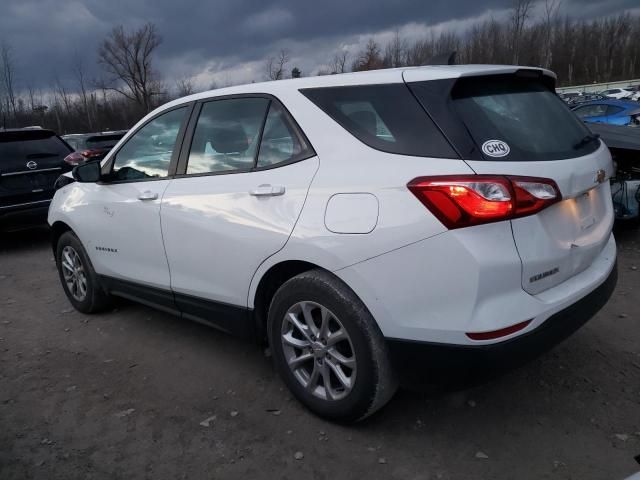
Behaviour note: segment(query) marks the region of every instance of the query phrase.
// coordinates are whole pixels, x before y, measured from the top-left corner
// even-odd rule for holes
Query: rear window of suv
[[[497,75],[491,76],[463,78],[457,81],[451,93],[453,112],[463,124],[487,160],[500,160],[533,161],[573,158],[591,153],[599,147],[599,141],[588,140],[589,130],[584,126],[551,89],[537,79],[524,78],[513,75]],[[499,156],[492,153],[491,146],[500,143],[508,145],[508,154]]]
[[[69,154],[72,150],[63,141],[52,132],[44,130],[42,131],[35,130],[31,131],[0,132],[0,161],[31,160],[35,160],[42,158],[58,157],[62,158]]]
[[[445,158],[459,158],[448,142],[405,84],[384,84],[302,89],[302,93],[340,125],[361,141],[371,147],[386,152],[403,155]]]

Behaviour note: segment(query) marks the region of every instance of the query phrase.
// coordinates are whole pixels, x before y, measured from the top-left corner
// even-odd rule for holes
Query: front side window
[[[113,166],[112,176],[114,180],[142,180],[167,177],[169,173],[169,168],[180,128],[184,120],[188,107],[183,107],[170,111],[155,118],[146,124],[131,137],[127,141],[117,153]]]
[[[598,104],[592,105],[582,107],[575,110],[575,113],[581,118],[600,116],[605,116],[607,113],[607,105]]]
[[[265,98],[237,98],[211,101],[204,104],[198,119],[194,133],[189,155],[186,174],[197,174],[236,171],[246,171],[253,168],[261,131],[270,101]]]

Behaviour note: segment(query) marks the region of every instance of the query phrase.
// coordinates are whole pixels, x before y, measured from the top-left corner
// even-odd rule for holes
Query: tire
[[[269,340],[276,368],[290,390],[299,401],[316,414],[330,420],[349,423],[364,419],[385,405],[398,389],[383,336],[369,311],[351,289],[334,275],[322,270],[311,270],[298,275],[284,283],[275,294],[269,308],[268,319]],[[326,318],[326,327],[323,335],[322,318]],[[336,335],[342,329],[347,337]],[[329,389],[325,387],[328,378]]]
[[[70,230],[61,235],[58,241],[56,251],[56,263],[61,283],[67,297],[75,309],[86,314],[98,312],[107,308],[111,302],[111,298],[101,286],[96,273],[85,250],[77,236]],[[71,263],[75,274],[71,274],[72,269],[68,267]],[[75,287],[72,280],[76,279]]]

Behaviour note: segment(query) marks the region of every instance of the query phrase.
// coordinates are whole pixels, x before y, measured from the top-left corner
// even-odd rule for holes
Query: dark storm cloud
[[[19,84],[46,87],[55,74],[63,80],[70,78],[69,71],[74,57],[81,57],[93,77],[101,72],[96,64],[96,51],[100,42],[113,26],[120,24],[133,27],[148,21],[155,22],[164,40],[157,54],[157,64],[164,74],[172,78],[193,75],[202,71],[205,65],[242,68],[244,63],[259,62],[285,44],[294,55],[299,54],[307,65],[318,64],[327,60],[321,57],[342,40],[401,27],[411,23],[432,25],[448,21],[477,17],[490,10],[499,11],[512,4],[512,0],[398,0],[374,3],[368,0],[340,0],[267,2],[256,0],[226,0],[220,1],[172,0],[1,0],[0,37],[12,45],[16,59]],[[595,16],[614,13],[637,6],[637,0],[592,0],[572,2],[565,0],[563,10],[573,16]]]

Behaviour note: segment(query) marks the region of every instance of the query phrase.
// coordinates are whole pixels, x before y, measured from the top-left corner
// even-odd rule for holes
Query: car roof
[[[365,85],[433,80],[506,73],[513,73],[519,70],[531,70],[541,72],[555,80],[556,76],[553,72],[541,68],[506,65],[444,65],[440,66],[429,66],[407,67],[328,75],[254,83],[234,86],[211,90],[180,98],[161,106],[155,113],[191,101],[195,101],[212,97],[225,95],[258,93],[275,94],[284,90],[357,85]]]

